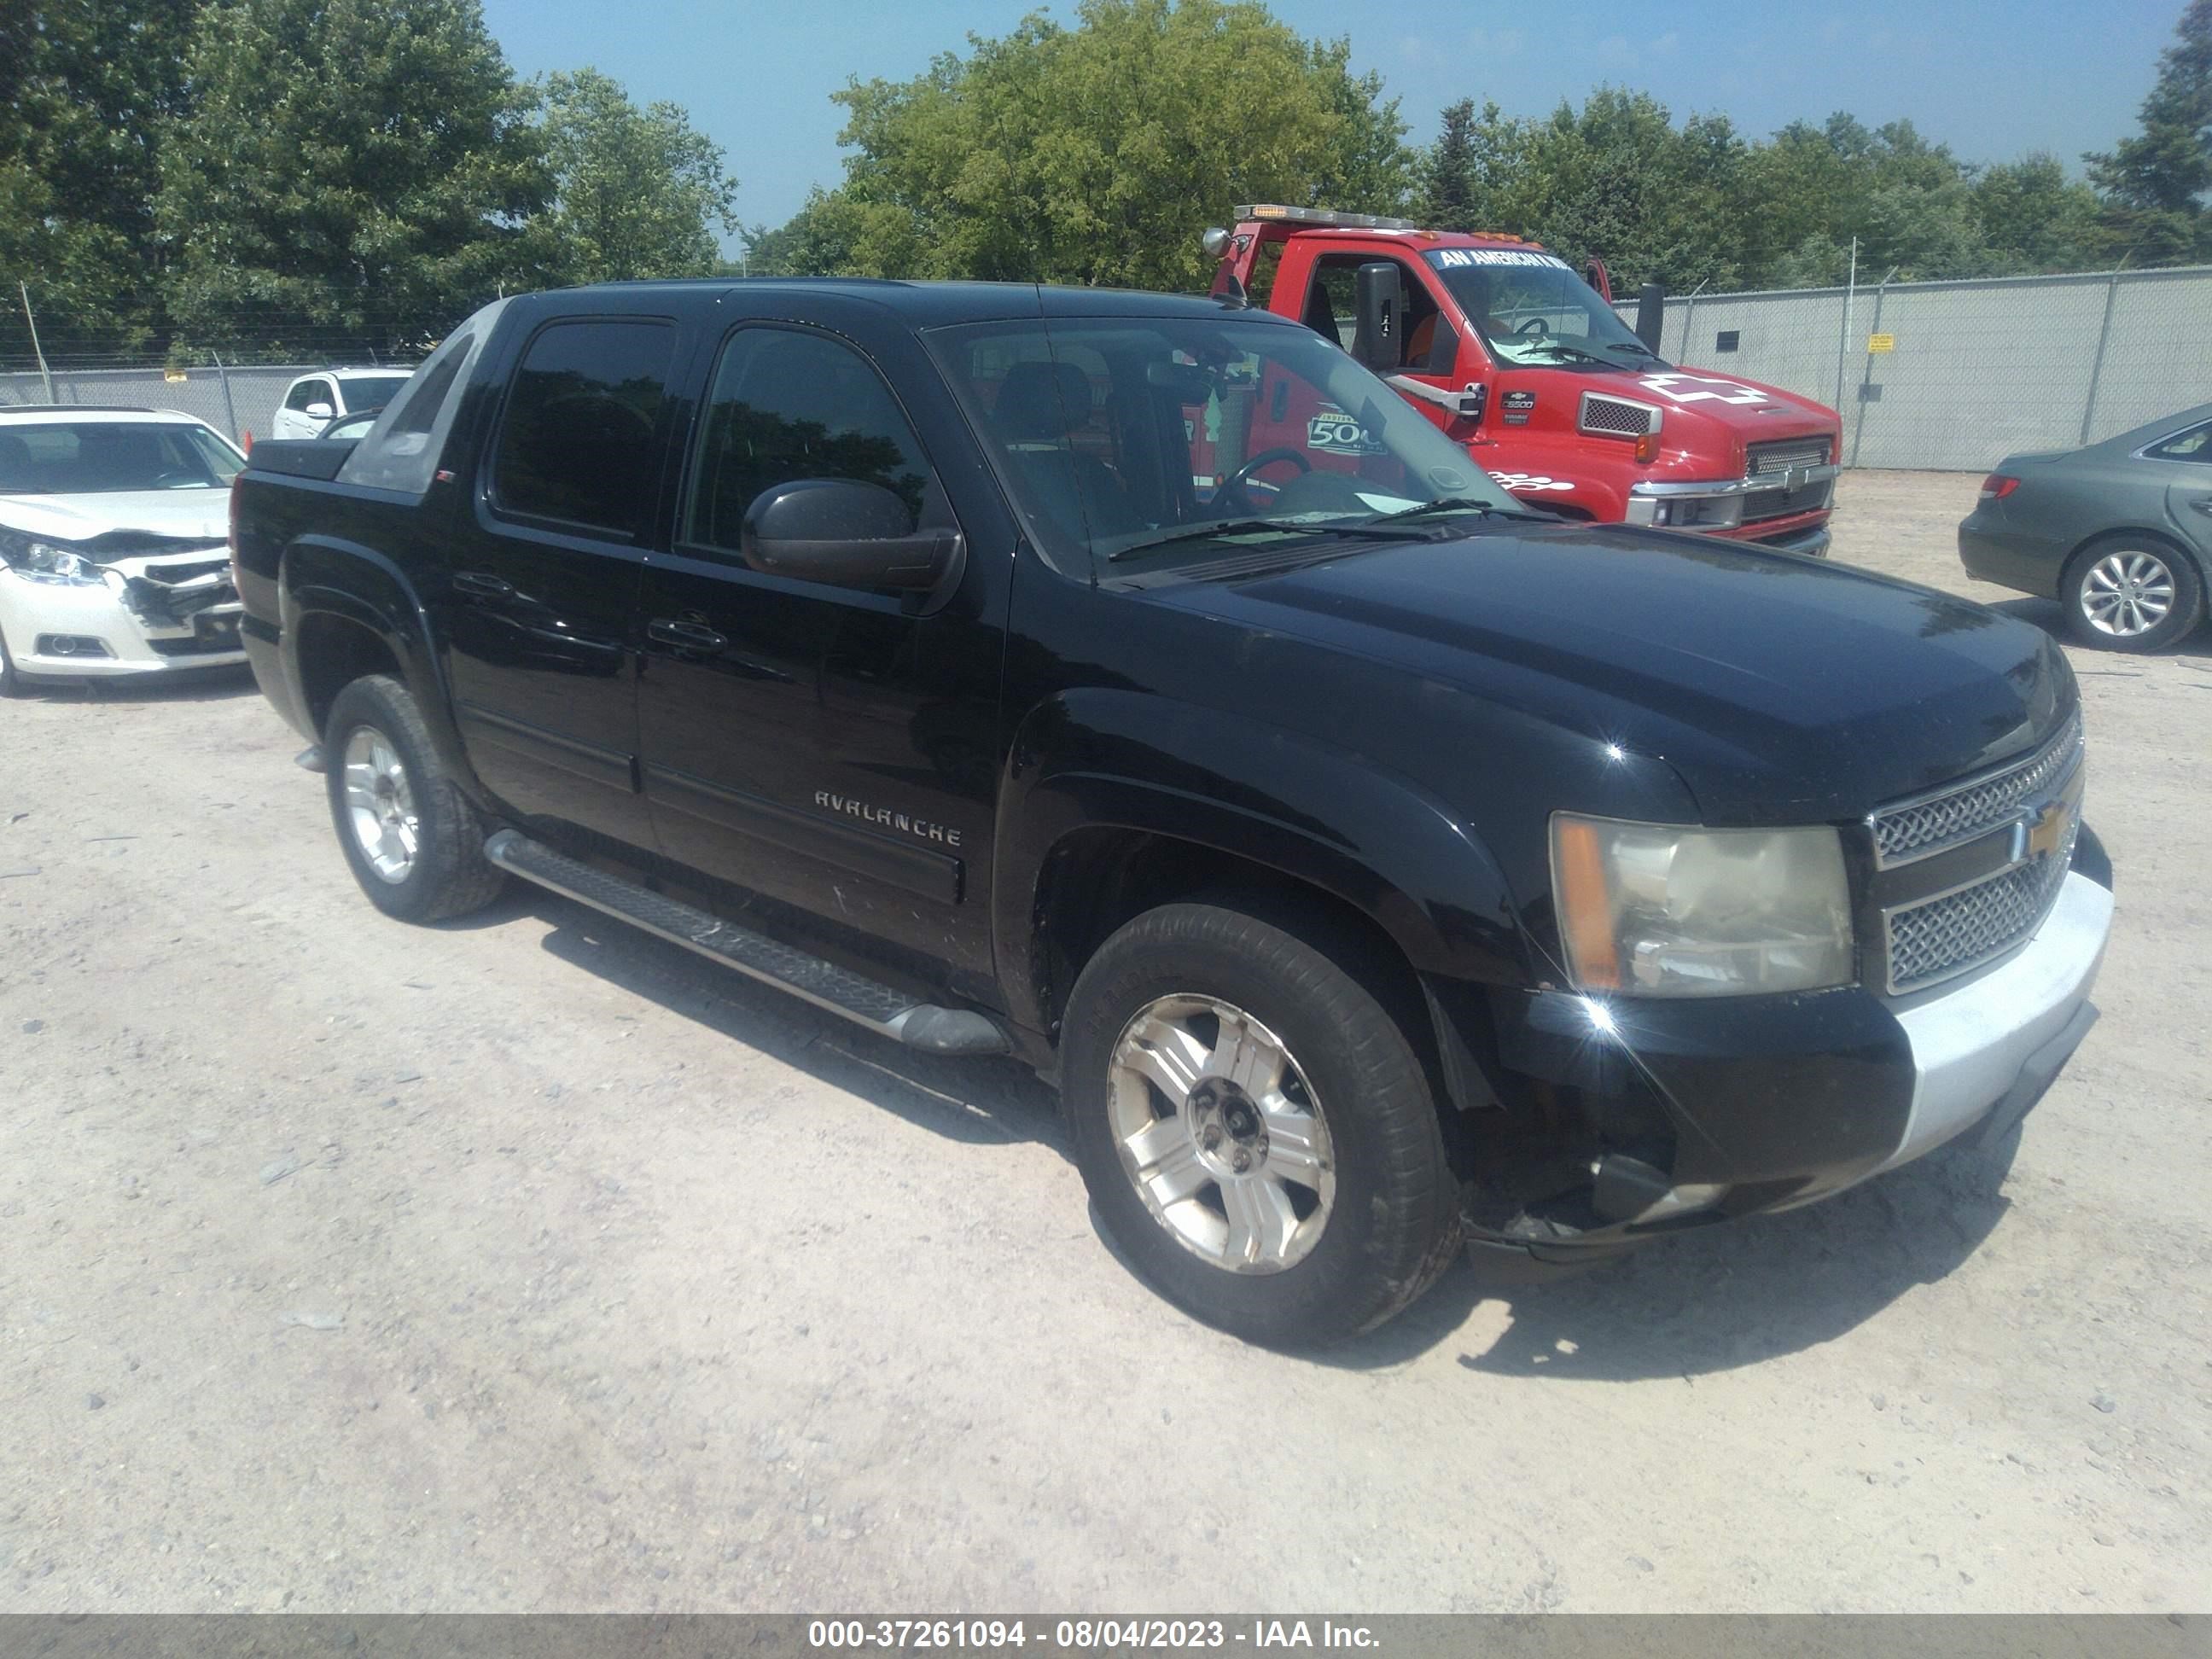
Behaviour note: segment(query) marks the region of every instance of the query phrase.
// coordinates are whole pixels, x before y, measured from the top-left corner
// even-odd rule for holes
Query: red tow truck
[[[1741,378],[1666,362],[1615,314],[1601,264],[1583,275],[1536,243],[1510,234],[1434,232],[1409,221],[1282,205],[1239,206],[1234,228],[1207,231],[1204,246],[1219,259],[1212,292],[1300,319],[1340,343],[1425,413],[1499,483],[1521,498],[1569,517],[1681,528],[1816,556],[1825,553],[1841,433],[1837,412],[1807,398]],[[1252,453],[1267,448],[1268,430],[1295,431],[1301,444],[1358,457],[1364,437],[1356,413],[1276,397],[1253,410]]]

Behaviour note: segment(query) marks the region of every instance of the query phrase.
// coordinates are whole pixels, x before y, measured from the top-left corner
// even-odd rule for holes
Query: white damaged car
[[[23,679],[145,677],[245,663],[228,548],[228,485],[246,463],[240,451],[204,422],[181,413],[140,409],[0,406],[0,696],[12,694]]]

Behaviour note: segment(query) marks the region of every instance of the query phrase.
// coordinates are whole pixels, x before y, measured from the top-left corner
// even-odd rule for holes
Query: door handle
[[[692,651],[719,651],[729,643],[725,635],[704,625],[678,619],[655,618],[648,621],[647,632],[651,638],[662,643]]]
[[[2212,516],[2212,496],[2197,498],[2190,503],[2196,511]]]
[[[453,579],[453,586],[461,592],[481,597],[497,599],[513,598],[516,591],[511,583],[501,578],[488,573],[464,571],[456,574]]]

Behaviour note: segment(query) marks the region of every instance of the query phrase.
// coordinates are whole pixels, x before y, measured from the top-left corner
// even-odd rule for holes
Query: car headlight
[[[1696,997],[1789,992],[1846,984],[1854,978],[1850,897],[1838,835],[1827,825],[1768,830],[1718,830],[1644,823],[1561,813],[1553,816],[1551,855],[1557,911],[1570,970],[1577,988],[1638,996]]]
[[[0,560],[18,575],[31,580],[61,584],[97,586],[104,583],[103,568],[72,550],[33,539],[13,538],[0,540]]]

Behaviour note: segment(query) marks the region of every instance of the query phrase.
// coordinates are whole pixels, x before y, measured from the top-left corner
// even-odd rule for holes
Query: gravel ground
[[[1325,1363],[1256,1352],[1185,1321],[1134,1280],[1095,1235],[1044,1090],[1010,1064],[917,1059],[551,896],[518,893],[471,922],[425,932],[384,921],[356,895],[291,734],[243,683],[92,697],[57,691],[0,710],[0,1610],[2178,1610],[2212,1606],[2208,1082],[2212,633],[2161,659],[2079,653],[2093,753],[2090,811],[2118,867],[2121,902],[2094,1032],[2006,1159],[1942,1154],[1821,1206],[1672,1243],[1571,1283],[1502,1292],[1460,1267],[1409,1317]],[[2052,610],[1964,580],[1950,538],[1975,482],[1955,475],[1854,474],[1844,481],[1836,556],[2051,619]]]

